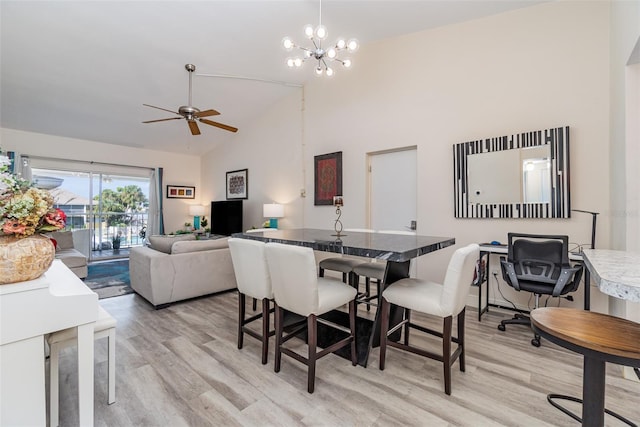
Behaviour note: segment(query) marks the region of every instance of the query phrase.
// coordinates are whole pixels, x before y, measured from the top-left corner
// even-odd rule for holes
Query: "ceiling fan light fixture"
[[[285,37],[282,43],[285,50],[290,51],[296,48],[303,52],[303,58],[287,58],[286,64],[291,68],[296,67],[301,67],[305,61],[311,58],[316,60],[317,64],[314,68],[315,75],[320,76],[325,75],[329,78],[335,74],[334,69],[329,67],[328,63],[335,61],[340,63],[347,69],[351,67],[351,60],[338,58],[340,52],[346,50],[349,52],[354,52],[358,50],[359,44],[355,38],[350,39],[346,42],[344,38],[339,38],[333,46],[328,48],[323,48],[322,43],[328,36],[328,32],[326,28],[322,23],[322,0],[320,0],[320,5],[319,24],[315,28],[309,24],[304,27],[304,34],[311,42],[313,46],[309,48],[296,45],[290,37]]]
[[[180,106],[177,112],[163,108],[147,104],[142,104],[145,106],[161,110],[172,113],[181,117],[174,117],[166,119],[144,121],[141,123],[151,123],[163,121],[185,119],[187,123],[192,135],[200,135],[200,131],[197,124],[197,121],[232,132],[237,132],[237,128],[224,124],[201,118],[203,117],[208,117],[221,114],[217,110],[209,109],[203,111],[192,106],[192,75],[196,68],[194,64],[186,64],[185,67],[189,74],[189,92],[188,94],[189,104],[185,106]]]

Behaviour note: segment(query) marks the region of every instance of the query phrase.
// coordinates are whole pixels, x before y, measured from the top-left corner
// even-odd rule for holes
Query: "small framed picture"
[[[243,169],[241,170],[231,171],[226,173],[226,200],[237,199],[248,199],[248,169]]]
[[[189,186],[182,186],[166,185],[166,198],[192,199],[196,198],[195,197],[195,187]]]

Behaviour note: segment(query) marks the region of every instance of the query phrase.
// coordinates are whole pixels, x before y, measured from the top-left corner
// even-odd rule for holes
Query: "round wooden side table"
[[[548,396],[549,402],[586,426],[603,426],[605,412],[632,426],[637,425],[622,416],[605,409],[604,405],[605,395],[605,375],[607,362],[627,366],[640,367],[640,324],[624,319],[600,313],[567,308],[548,307],[532,310],[531,315],[531,323],[534,331],[553,343],[584,355],[583,376],[582,414],[581,418],[552,401],[553,397],[580,402],[580,399],[554,394]]]

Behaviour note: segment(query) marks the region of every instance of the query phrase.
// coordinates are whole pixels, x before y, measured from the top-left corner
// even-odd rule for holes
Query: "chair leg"
[[[107,339],[108,349],[108,404],[112,404],[115,403],[115,372],[116,368],[115,363],[115,358],[116,332],[115,328],[110,328]]]
[[[274,372],[279,372],[281,363],[281,349],[283,329],[283,312],[281,308],[275,303],[275,349],[274,368]]]
[[[239,292],[238,319],[238,342],[237,346],[239,350],[243,348],[243,329],[245,317],[245,310],[246,298],[245,294]]]
[[[50,345],[50,418],[50,425],[53,427],[57,427],[59,424],[59,355],[60,349],[59,344],[55,343]]]
[[[371,307],[370,301],[369,298],[371,293],[370,290],[370,279],[371,278],[367,277],[365,279],[365,293],[367,300],[367,311],[370,311]]]
[[[342,279],[343,283],[353,283],[349,281],[348,280],[347,273],[342,273]]]
[[[451,348],[452,326],[452,316],[449,316],[443,319],[443,354],[444,374],[445,392],[447,395],[451,395]]]
[[[257,299],[255,298],[253,298],[252,307],[253,311],[255,312],[257,309]]]
[[[356,336],[356,315],[357,307],[355,299],[349,302],[350,331],[352,336],[351,349],[351,357],[352,365],[355,366],[357,365],[358,357],[357,353]]]
[[[267,364],[268,352],[269,330],[270,318],[269,313],[270,307],[270,303],[268,298],[264,298],[262,301],[262,364]]]
[[[409,346],[410,327],[411,311],[412,310],[404,308],[405,314],[406,322],[404,326],[404,345]]]
[[[382,298],[380,320],[380,350],[379,369],[384,371],[385,365],[386,354],[387,340],[387,335],[389,323],[389,313],[390,305],[386,299]]]
[[[308,393],[314,393],[316,363],[317,351],[317,320],[315,314],[310,314],[307,319],[308,337]]]
[[[465,312],[466,308],[462,308],[464,309],[458,314],[457,319],[457,335],[459,343],[458,344],[459,348],[461,349],[459,357],[459,363],[460,371],[465,372]]]
[[[319,267],[319,277],[324,277],[324,269],[321,267]]]

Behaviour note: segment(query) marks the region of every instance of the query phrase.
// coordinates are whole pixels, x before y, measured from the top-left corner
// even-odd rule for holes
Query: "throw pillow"
[[[155,250],[169,254],[171,253],[171,249],[173,244],[178,241],[195,240],[195,236],[192,234],[183,234],[185,235],[166,236],[160,235],[150,236],[149,239],[150,247]]]
[[[220,238],[222,239],[208,240],[184,241],[177,242],[172,246],[171,250],[171,254],[176,254],[194,252],[212,250],[228,248],[228,238]]]

